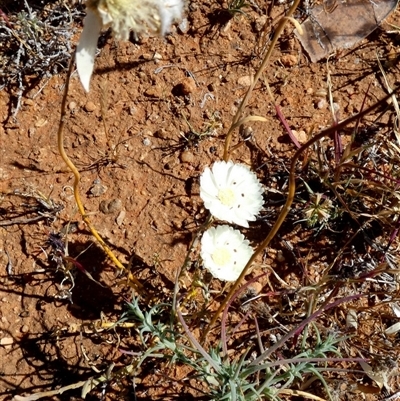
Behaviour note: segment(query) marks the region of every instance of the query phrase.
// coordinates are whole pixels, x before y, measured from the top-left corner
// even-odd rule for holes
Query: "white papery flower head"
[[[241,232],[227,225],[220,225],[215,228],[211,228],[204,232],[201,241],[201,257],[205,268],[209,270],[214,277],[220,280],[229,281],[236,281],[240,275],[253,253],[253,250]]]
[[[86,4],[87,10],[87,14],[84,20],[84,28],[80,37],[77,48],[76,57],[77,68],[80,79],[86,91],[89,91],[89,85],[91,76],[93,71],[94,63],[97,47],[98,36],[103,28],[112,27],[115,38],[124,40],[128,39],[130,31],[133,30],[138,33],[148,30],[152,32],[159,32],[163,35],[168,31],[173,21],[181,19],[183,7],[183,0],[87,0]]]
[[[263,203],[262,192],[262,187],[255,173],[251,172],[247,166],[240,164],[236,164],[231,161],[220,161],[214,163],[211,170],[208,166],[200,177],[200,196],[204,202],[205,206],[211,213],[215,217],[226,222],[248,227],[248,221],[254,221],[262,207]]]

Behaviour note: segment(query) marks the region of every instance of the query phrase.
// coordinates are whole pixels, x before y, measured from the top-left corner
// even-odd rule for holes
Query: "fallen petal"
[[[77,71],[84,89],[89,93],[89,85],[94,66],[94,61],[96,53],[98,37],[102,27],[102,22],[98,15],[89,9],[88,8],[87,14],[84,20],[84,27],[77,47],[76,56]]]

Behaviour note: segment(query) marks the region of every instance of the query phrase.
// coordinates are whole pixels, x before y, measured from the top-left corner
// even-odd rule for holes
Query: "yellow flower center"
[[[224,248],[217,248],[211,256],[213,260],[215,263],[216,264],[220,266],[223,266],[230,262],[231,258],[231,253],[228,249]]]
[[[233,205],[235,201],[235,197],[234,192],[229,188],[225,188],[227,189],[221,189],[218,194],[218,198],[221,202],[223,205],[228,206],[233,206]]]

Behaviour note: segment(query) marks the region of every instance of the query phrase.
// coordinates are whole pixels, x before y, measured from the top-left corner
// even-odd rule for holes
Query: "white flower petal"
[[[233,163],[230,161],[226,162],[222,161],[220,162],[215,162],[212,168],[212,172],[213,176],[219,190],[220,189],[224,187],[224,186],[228,184],[227,181],[229,170]]]
[[[102,28],[112,27],[115,38],[125,40],[129,38],[130,31],[133,30],[138,33],[148,30],[155,32],[160,31],[163,35],[169,30],[171,23],[182,18],[183,0],[87,0],[87,15],[84,20],[84,28],[77,49],[76,60],[79,77],[86,91],[89,91],[89,85],[94,66],[94,62],[97,46],[97,40]]]
[[[235,281],[240,275],[253,253],[253,249],[250,247],[249,242],[240,232],[227,225],[222,225],[215,228],[211,228],[204,233],[201,240],[201,255],[204,267],[209,270],[214,277],[225,281]]]
[[[205,206],[211,213],[215,217],[226,222],[248,227],[248,221],[254,221],[263,206],[262,187],[257,178],[256,174],[250,171],[247,166],[239,164],[235,164],[231,161],[226,162],[221,161],[214,163],[211,170],[207,167],[200,178],[200,196],[204,202]]]
[[[210,196],[217,196],[219,191],[217,185],[215,181],[214,176],[209,167],[206,167],[206,168],[200,178],[200,190],[209,195]]]
[[[98,37],[100,33],[102,25],[101,20],[97,14],[89,9],[84,20],[84,28],[81,34],[77,48],[76,55],[76,62],[78,74],[84,89],[89,93],[89,85],[94,66],[94,61],[96,53]]]
[[[97,8],[97,10],[102,21],[103,28],[104,27],[106,27],[110,25],[113,21],[113,19],[109,12],[100,5]]]
[[[179,20],[182,18],[183,4],[182,0],[162,0],[159,9],[161,21],[161,26],[160,31],[162,36],[169,31],[171,25],[175,20]]]

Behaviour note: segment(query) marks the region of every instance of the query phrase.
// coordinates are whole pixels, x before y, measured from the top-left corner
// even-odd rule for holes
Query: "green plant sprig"
[[[365,362],[365,358],[341,358],[336,345],[347,338],[330,334],[326,339],[322,339],[316,327],[316,345],[311,349],[306,349],[292,358],[274,360],[273,354],[292,338],[296,338],[308,324],[312,323],[319,316],[328,310],[346,302],[350,302],[363,296],[361,293],[336,300],[332,302],[327,301],[322,307],[305,319],[298,325],[283,336],[272,346],[261,352],[260,356],[253,360],[248,357],[251,348],[247,349],[240,358],[229,359],[227,355],[220,352],[221,345],[206,350],[190,331],[178,307],[177,314],[186,335],[192,346],[193,353],[190,364],[210,386],[210,393],[215,400],[247,401],[255,401],[260,399],[279,400],[279,395],[295,395],[296,391],[289,388],[296,379],[301,379],[305,374],[309,374],[321,381],[329,395],[329,389],[322,373],[332,368],[326,367],[327,363],[348,362]],[[310,399],[321,400],[323,399],[305,392],[297,393]],[[332,353],[338,356],[329,357]],[[191,346],[185,349],[190,350]],[[323,364],[321,367],[316,364]]]

